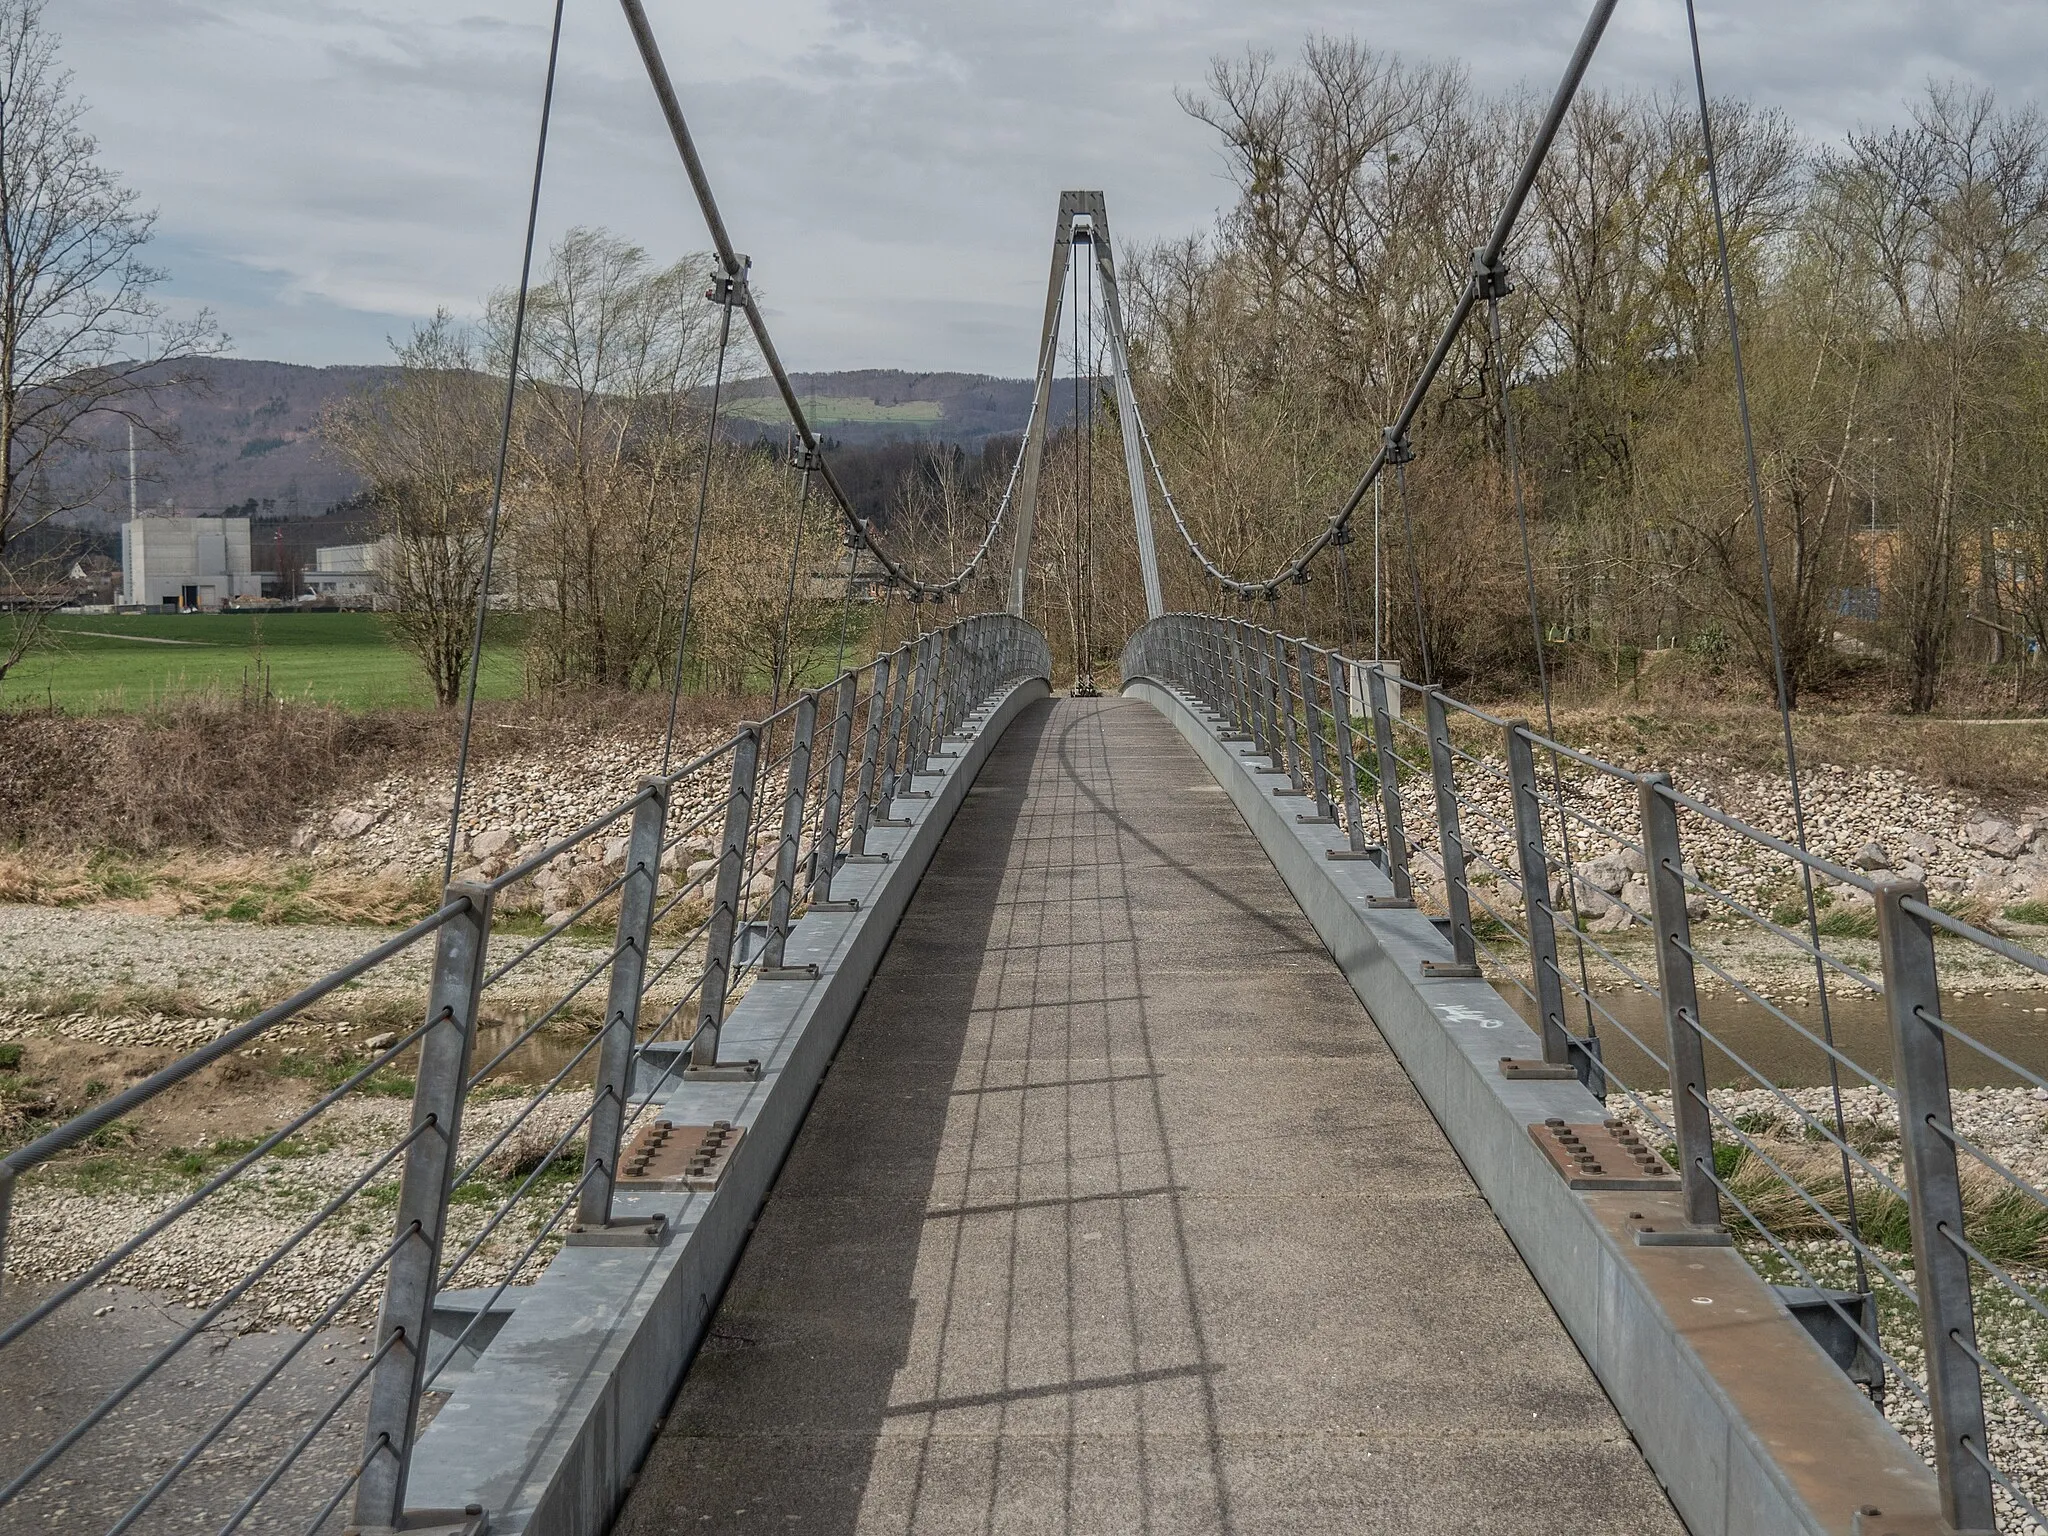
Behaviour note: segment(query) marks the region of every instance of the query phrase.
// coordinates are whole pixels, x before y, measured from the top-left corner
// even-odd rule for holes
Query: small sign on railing
[[[1388,680],[1386,692],[1388,712],[1396,720],[1402,717],[1402,689],[1397,685],[1402,676],[1402,664],[1397,660],[1385,659],[1377,660],[1346,660],[1349,671],[1347,685],[1352,718],[1363,719],[1370,713],[1370,697],[1366,677],[1367,668],[1377,666]]]

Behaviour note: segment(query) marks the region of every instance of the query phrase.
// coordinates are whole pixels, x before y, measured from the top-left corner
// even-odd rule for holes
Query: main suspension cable
[[[468,659],[466,695],[444,858],[443,884],[451,883],[468,767],[496,544],[509,456],[509,444],[517,398],[521,347],[530,290],[532,263],[566,0],[556,0],[549,48],[507,370],[507,378],[473,627]]]
[[[1729,337],[1750,508],[1759,559],[1763,607],[1770,637],[1776,698],[1784,745],[1797,848],[1809,852],[1807,825],[1802,798],[1785,659],[1775,601],[1774,582],[1758,459],[1750,411],[1733,278],[1694,0],[1684,0],[1726,323]],[[1844,1181],[1845,1215],[1851,1236],[1859,1291],[1869,1293],[1869,1277],[1862,1249],[1856,1196],[1848,1158],[1844,1100],[1832,1024],[1827,967],[1822,955],[1813,867],[1803,859],[1800,864],[1808,940],[1814,956],[1822,1034],[1826,1046],[1832,1107]]]
[[[745,276],[745,262],[733,245],[641,0],[619,0],[673,141],[681,157],[720,264],[721,276],[738,283],[738,299],[745,312],[757,348],[776,385],[791,422],[805,446],[816,458],[817,470],[852,535],[877,559],[892,582],[905,588],[915,602],[956,594],[972,576],[990,550],[1009,504],[1008,496],[998,508],[979,547],[960,570],[945,579],[928,583],[911,573],[878,545],[873,520],[860,516],[832,469],[773,342],[763,314]]]

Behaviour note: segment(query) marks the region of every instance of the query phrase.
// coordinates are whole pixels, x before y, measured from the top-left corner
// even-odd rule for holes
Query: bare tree
[[[689,561],[698,482],[705,450],[703,389],[711,380],[717,343],[716,309],[702,296],[711,258],[699,256],[656,268],[644,250],[602,229],[571,230],[551,251],[547,276],[530,297],[508,510],[517,574],[532,616],[529,650],[544,683],[642,687],[670,666]],[[509,335],[511,300],[500,294],[490,306],[494,353],[503,355]],[[740,371],[746,354],[736,340],[726,377]]]
[[[174,360],[221,350],[226,342],[207,314],[175,322],[151,295],[166,274],[141,259],[155,219],[98,159],[98,144],[82,127],[86,106],[58,61],[57,38],[44,28],[42,0],[0,0],[0,580],[20,581],[25,573],[9,565],[9,546],[51,519],[96,501],[111,476],[74,472],[97,445],[85,429],[97,418],[123,418],[153,438],[163,435],[143,407],[160,392],[189,382]],[[17,623],[10,646],[0,651],[0,677],[26,653],[35,625]]]
[[[336,404],[322,424],[331,451],[370,484],[379,543],[378,572],[393,603],[390,628],[425,669],[439,705],[450,708],[460,696],[482,580],[483,524],[489,505],[499,413],[499,394],[475,366],[469,341],[445,310],[396,347],[398,374],[369,392]]]

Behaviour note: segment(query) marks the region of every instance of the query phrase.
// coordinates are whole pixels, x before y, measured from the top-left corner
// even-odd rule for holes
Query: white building
[[[305,588],[310,595],[347,605],[374,604],[383,592],[382,570],[387,556],[386,541],[316,548],[314,567],[304,575]]]
[[[180,611],[218,609],[228,602],[262,597],[264,577],[251,568],[250,521],[245,517],[160,517],[131,519],[122,529],[122,588],[120,601],[125,605]]]

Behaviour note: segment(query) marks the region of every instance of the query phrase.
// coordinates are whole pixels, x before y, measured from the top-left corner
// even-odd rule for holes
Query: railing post
[[[1287,660],[1286,640],[1275,629],[1271,632],[1276,698],[1276,713],[1281,726],[1282,750],[1285,756],[1276,756],[1273,762],[1275,771],[1286,771],[1293,794],[1300,795],[1304,792],[1298,741],[1296,733],[1295,691]]]
[[[891,675],[891,657],[882,654],[874,662],[863,741],[863,749],[856,789],[853,827],[849,837],[848,858],[853,861],[867,861],[871,858],[866,849],[867,834],[875,810],[881,747]]]
[[[1332,704],[1333,732],[1336,739],[1338,771],[1342,786],[1349,851],[1353,857],[1363,858],[1367,852],[1354,753],[1348,682],[1349,664],[1334,650],[1328,659],[1328,677]]]
[[[809,784],[817,714],[817,697],[814,691],[802,694],[795,710],[793,736],[787,767],[783,817],[777,850],[774,883],[770,901],[768,934],[761,962],[761,976],[771,978],[816,977],[817,966],[809,964],[792,970],[785,965],[785,950],[791,923]]]
[[[1245,620],[1246,664],[1251,697],[1253,752],[1249,755],[1266,757],[1275,768],[1279,765],[1270,728],[1271,700],[1270,655],[1263,641],[1257,639],[1258,632]]]
[[[580,1227],[602,1229],[609,1223],[627,1099],[630,1089],[642,991],[658,885],[670,790],[666,781],[652,777],[644,781],[631,823],[605,1018],[576,1219]]]
[[[921,646],[907,641],[895,654],[900,658],[885,727],[885,737],[879,793],[871,824],[900,826],[908,823],[892,815],[899,782],[897,765],[908,708],[913,671],[913,650],[921,657]]]
[[[761,744],[761,725],[750,722],[742,725],[736,738],[727,809],[713,903],[707,926],[706,957],[700,989],[697,1026],[690,1043],[683,1076],[699,1080],[758,1076],[758,1062],[728,1065],[719,1060],[720,1040],[732,970],[733,955],[751,828]]]
[[[1545,1061],[1559,1066],[1571,1063],[1571,1040],[1565,1025],[1562,988],[1552,913],[1548,861],[1544,843],[1533,755],[1526,722],[1508,722],[1505,732],[1505,745],[1514,800],[1514,816],[1534,993],[1540,1016],[1539,1026]]]
[[[928,768],[924,755],[931,708],[931,697],[936,682],[936,667],[939,638],[936,633],[928,633],[919,642],[910,707],[906,718],[901,768],[896,793],[902,798],[929,798],[929,792],[915,789],[915,776]]]
[[[1723,1218],[1714,1173],[1713,1128],[1692,951],[1692,942],[1676,804],[1660,791],[1670,785],[1669,775],[1659,772],[1641,776],[1639,796],[1659,986],[1665,1025],[1673,1118],[1686,1222],[1694,1228],[1720,1228]]]
[[[1977,1533],[1996,1529],[1992,1487],[1971,1287],[1971,1260],[1959,1244],[1966,1235],[1957,1160],[1932,923],[1907,908],[1907,902],[1927,905],[1923,883],[1889,875],[1875,880],[1882,977],[1891,1031],[1914,1262],[1942,1512],[1952,1531]]]
[[[1316,804],[1314,820],[1334,823],[1335,817],[1330,790],[1328,770],[1316,702],[1315,671],[1310,659],[1318,653],[1305,639],[1298,643],[1297,652],[1299,682],[1303,702],[1309,782]]]
[[[811,905],[820,910],[852,910],[852,903],[834,901],[830,888],[838,866],[838,848],[858,686],[857,674],[849,673],[840,678],[825,784],[825,795],[818,831],[813,845],[810,878]]]
[[[428,1002],[428,1026],[422,1040],[410,1121],[414,1137],[403,1160],[394,1236],[410,1238],[390,1258],[375,1333],[377,1351],[368,1392],[363,1471],[353,1496],[355,1525],[397,1527],[401,1520],[417,1424],[450,1192],[455,1165],[489,935],[493,894],[486,886],[457,884],[447,887],[445,901],[466,899],[469,907],[438,930]]]
[[[1224,620],[1228,636],[1230,664],[1233,682],[1232,714],[1238,739],[1252,744],[1255,752],[1258,744],[1258,715],[1255,707],[1242,620]]]
[[[1397,758],[1393,744],[1392,721],[1387,704],[1387,681],[1376,663],[1364,669],[1374,732],[1382,813],[1385,829],[1384,857],[1386,870],[1395,888],[1391,901],[1379,904],[1412,905],[1412,886],[1409,867],[1409,847],[1405,834]]]
[[[1470,900],[1448,714],[1442,690],[1432,685],[1425,690],[1425,722],[1429,740],[1433,786],[1444,874],[1445,896],[1454,956],[1452,963],[1423,961],[1422,974],[1441,978],[1480,976],[1471,919]]]

